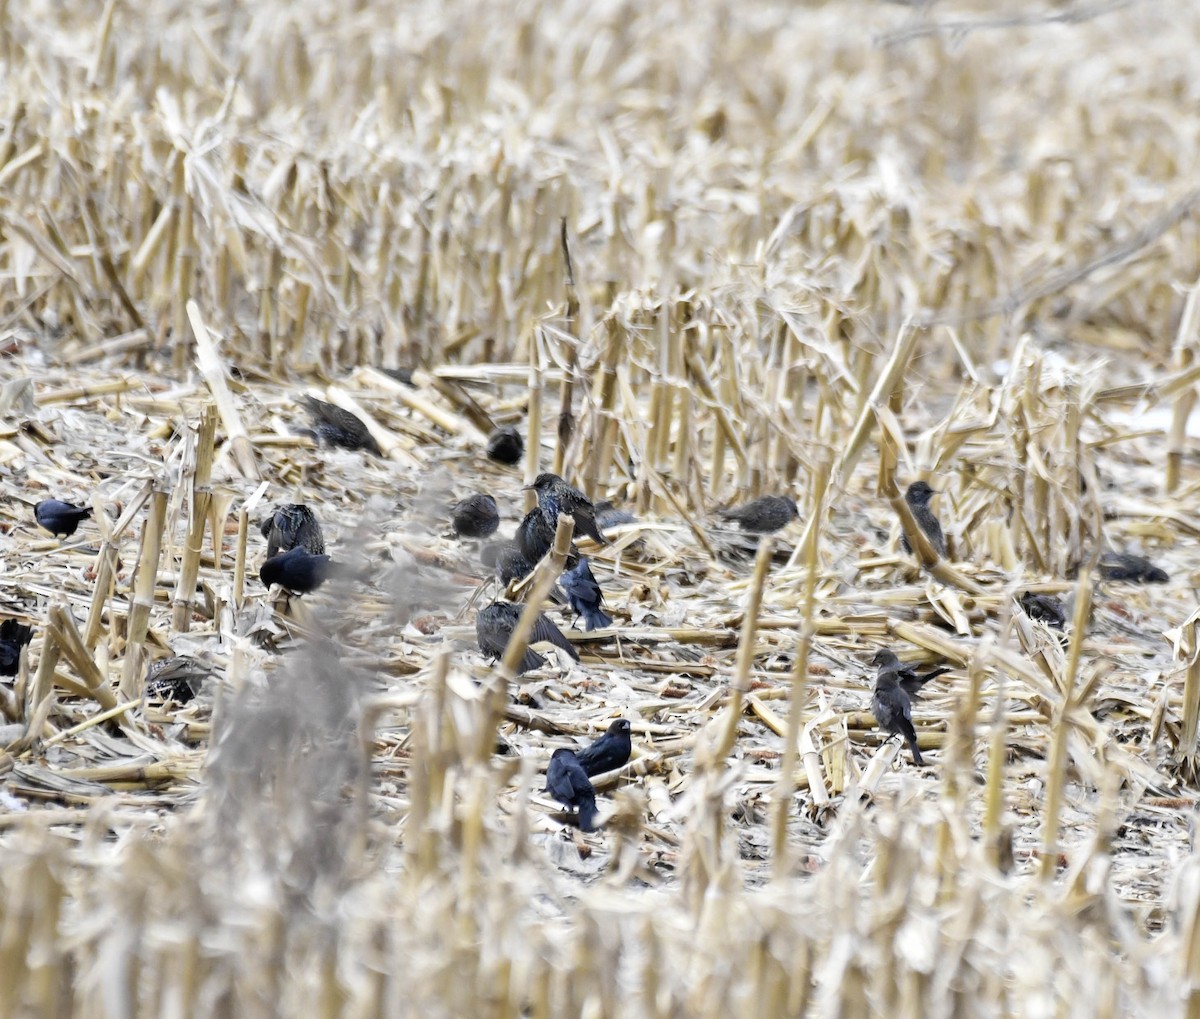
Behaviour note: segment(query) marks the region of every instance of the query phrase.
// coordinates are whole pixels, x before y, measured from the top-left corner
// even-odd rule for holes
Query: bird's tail
[[[919,748],[915,730],[911,722],[906,720],[904,723],[903,734],[912,754],[913,762],[916,766],[923,766],[923,760]]]
[[[595,830],[595,821],[597,814],[597,809],[594,798],[584,799],[579,805],[578,810],[578,816],[579,826],[582,831],[590,832]]]
[[[611,616],[598,607],[593,609],[585,608],[583,613],[585,622],[585,626],[588,631],[604,628],[611,626],[613,621]]]

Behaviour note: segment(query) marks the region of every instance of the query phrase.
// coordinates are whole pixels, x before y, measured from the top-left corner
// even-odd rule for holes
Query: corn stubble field
[[[36,627],[26,661],[0,703],[0,1016],[1161,1015],[1200,1009],[1200,862],[1192,850],[1200,689],[1195,590],[1200,472],[1187,424],[1200,374],[1198,197],[1200,10],[1185,4],[990,5],[766,2],[367,3],[29,0],[1,7],[0,265],[2,612]],[[575,638],[583,660],[508,679],[474,649],[480,548],[446,535],[447,506],[476,489],[496,495],[507,535],[530,504],[521,484],[551,469],[637,515],[589,553],[617,628]],[[337,556],[370,576],[285,603],[263,590],[258,522],[276,501],[311,504]],[[633,718],[635,759],[599,790],[602,830],[572,829],[541,787],[550,751],[590,740],[616,716]],[[871,657],[882,646],[951,669],[914,709],[926,769],[882,738],[870,715]],[[952,554],[927,570],[898,549],[897,491],[920,476],[932,481]],[[305,392],[356,411],[386,456],[317,448],[303,434]],[[721,524],[715,510],[767,491],[795,494],[801,519],[760,547]],[[30,505],[50,495],[93,504],[97,517],[63,543],[36,529]],[[1148,554],[1172,579],[1151,587],[1098,579],[1093,557],[1107,549]],[[1060,593],[1076,615],[1064,642],[1013,604],[1026,589]],[[166,665],[206,676],[199,698],[183,705],[146,696],[146,675]],[[484,458],[485,433],[508,423],[537,440],[516,469]],[[410,387],[382,369],[415,368]]]

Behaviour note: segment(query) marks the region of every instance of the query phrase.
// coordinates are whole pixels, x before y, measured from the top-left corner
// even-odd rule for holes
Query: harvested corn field
[[[1200,715],[1198,380],[1200,296],[1200,9],[1133,2],[986,4],[829,2],[374,3],[30,0],[0,7],[0,490],[0,1016],[375,1016],[1164,1015],[1200,1008],[1200,861],[1193,852]],[[632,723],[629,762],[550,777],[552,752],[583,749],[620,718]]]

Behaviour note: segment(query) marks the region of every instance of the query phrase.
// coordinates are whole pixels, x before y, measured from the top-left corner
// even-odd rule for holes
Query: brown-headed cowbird
[[[306,504],[288,504],[275,507],[271,515],[264,519],[260,526],[261,533],[268,540],[267,556],[268,560],[299,545],[317,556],[326,551],[320,526],[312,510]]]
[[[21,648],[30,643],[33,635],[32,627],[20,623],[14,619],[7,619],[0,623],[0,676],[15,676],[18,671]]]
[[[793,520],[798,518],[798,510],[794,501],[787,497],[766,495],[741,506],[720,511],[719,515],[724,519],[737,522],[744,531],[759,533],[769,533],[777,531],[785,527]]]
[[[523,606],[502,600],[498,600],[479,610],[476,617],[476,633],[480,652],[493,659],[502,658],[523,611]],[[578,652],[553,622],[540,612],[535,621],[529,640],[530,645],[546,642],[551,643],[564,650],[575,660],[579,660]],[[542,667],[545,663],[543,656],[527,647],[517,670],[519,674]]]
[[[460,501],[452,508],[451,523],[456,534],[461,537],[482,538],[490,536],[498,529],[500,520],[496,500],[489,494],[474,494]]]
[[[937,667],[927,672],[919,674],[912,668],[906,665],[890,650],[880,649],[873,658],[871,663],[878,667],[880,677],[886,672],[894,676],[896,682],[910,698],[919,698],[921,690],[926,683],[950,671],[949,667]]]
[[[358,417],[342,408],[306,395],[304,401],[312,419],[317,438],[329,444],[350,450],[364,449],[378,456],[383,457],[382,450],[363,422]]]
[[[1169,581],[1169,575],[1144,557],[1128,553],[1105,552],[1101,556],[1098,563],[1099,574],[1106,580],[1125,580],[1143,583],[1164,583]]]
[[[622,767],[631,757],[631,722],[627,719],[619,719],[612,722],[604,735],[576,754],[579,762],[588,778]]]
[[[579,828],[587,833],[594,830],[597,811],[595,800],[595,792],[586,773],[572,750],[561,747],[553,752],[546,774],[546,787],[551,796],[559,803],[577,812]]]
[[[905,494],[905,499],[917,524],[925,534],[940,557],[945,557],[947,549],[945,537],[940,523],[929,506],[930,499],[938,493],[923,481],[917,481],[910,485]],[[906,534],[901,533],[901,545],[905,553],[911,554],[913,550]]]
[[[55,536],[69,537],[75,533],[80,522],[92,514],[91,507],[80,507],[64,501],[49,499],[38,502],[34,508],[35,519],[39,525]]]
[[[879,726],[894,735],[900,735],[905,739],[912,753],[914,764],[921,767],[924,763],[919,750],[916,734],[911,718],[911,705],[909,696],[899,684],[897,676],[893,671],[882,670],[877,677],[872,699],[872,712]]]
[[[1020,596],[1020,603],[1023,609],[1031,619],[1041,620],[1051,627],[1062,630],[1066,621],[1065,611],[1060,600],[1052,595],[1026,591]]]
[[[262,565],[259,573],[260,579],[268,588],[274,583],[295,594],[304,594],[315,590],[332,577],[344,575],[348,572],[343,564],[333,562],[328,555],[314,555],[302,546],[297,546],[286,552],[266,560]]]
[[[557,526],[559,514],[570,514],[574,520],[574,534],[587,536],[601,544],[607,544],[596,523],[594,507],[585,494],[567,483],[563,478],[551,473],[542,473],[537,476],[532,485],[525,487],[536,492],[539,506],[552,532]]]
[[[567,597],[571,609],[584,618],[585,628],[589,631],[610,626],[614,620],[602,609],[603,597],[601,589],[590,569],[587,557],[580,556],[578,563],[571,569],[565,570],[559,578],[559,582]]]
[[[520,434],[515,427],[509,426],[495,429],[488,438],[486,448],[486,456],[494,461],[508,465],[514,465],[519,462],[524,452],[524,442]]]

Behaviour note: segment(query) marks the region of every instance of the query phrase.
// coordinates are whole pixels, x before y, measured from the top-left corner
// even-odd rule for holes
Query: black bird
[[[1100,556],[1098,566],[1101,577],[1111,580],[1126,580],[1143,583],[1164,583],[1169,581],[1169,575],[1144,557],[1128,553],[1106,552]]]
[[[601,589],[590,569],[587,557],[581,556],[574,568],[564,571],[559,578],[559,582],[567,597],[571,609],[584,619],[585,627],[588,631],[612,625],[613,619],[602,609],[603,597]]]
[[[524,441],[515,427],[508,426],[494,430],[487,440],[486,453],[489,459],[508,465],[514,465],[519,462],[524,452]]]
[[[74,534],[80,522],[92,514],[91,507],[80,507],[64,501],[51,499],[38,502],[34,508],[35,519],[40,526],[54,535],[68,537]]]
[[[919,750],[916,734],[911,718],[911,705],[909,696],[899,683],[896,672],[882,669],[877,677],[872,700],[872,712],[879,726],[894,735],[901,735],[907,742],[912,754],[914,764],[921,767],[924,763]]]
[[[559,514],[570,514],[574,519],[574,535],[586,535],[601,544],[607,544],[596,523],[594,506],[584,493],[570,485],[560,477],[551,473],[542,473],[537,476],[532,485],[525,487],[536,492],[539,506],[552,531],[557,525]]]
[[[552,549],[556,531],[556,524],[551,524],[539,508],[533,508],[518,525],[513,542],[520,555],[533,567]],[[567,568],[573,568],[579,561],[578,550],[572,541],[566,562]]]
[[[330,578],[347,574],[344,564],[333,562],[329,556],[312,554],[302,546],[296,546],[287,552],[268,559],[262,565],[259,572],[261,582],[269,588],[274,583],[295,594],[302,594],[314,591]]]
[[[474,494],[457,503],[452,509],[451,518],[452,527],[459,537],[482,538],[490,536],[498,529],[500,520],[496,500],[489,494]]]
[[[767,495],[754,500],[742,506],[723,510],[719,514],[723,519],[735,521],[746,531],[758,533],[768,533],[780,530],[798,517],[798,510],[794,501],[787,497]]]
[[[576,755],[579,762],[588,778],[622,767],[631,757],[631,722],[627,719],[618,719],[611,723],[606,733]]]
[[[586,832],[594,831],[596,814],[595,791],[583,767],[572,750],[561,748],[554,751],[546,772],[546,787],[551,796],[561,804],[578,812],[579,827]]]
[[[871,663],[879,668],[878,678],[882,677],[885,672],[893,676],[895,682],[911,698],[919,698],[923,686],[931,680],[951,671],[949,667],[937,667],[927,672],[918,674],[912,667],[906,665],[890,650],[880,649],[873,658]]]
[[[511,541],[502,541],[489,544],[481,548],[480,559],[483,564],[494,571],[498,579],[506,585],[515,580],[522,579],[533,571],[534,567]]]
[[[363,422],[358,417],[342,408],[307,395],[303,398],[312,419],[317,438],[329,444],[350,450],[364,449],[378,456],[383,457],[382,450]]]
[[[1063,630],[1066,620],[1065,612],[1061,600],[1049,594],[1041,594],[1027,591],[1020,596],[1020,603],[1023,609],[1031,619],[1041,620],[1051,627]]]
[[[170,700],[180,704],[188,703],[200,692],[206,679],[213,675],[216,671],[213,667],[190,655],[179,655],[166,658],[152,664],[145,679],[144,692],[147,697],[160,700]]]
[[[476,632],[480,652],[494,659],[502,658],[523,610],[522,605],[500,600],[480,609],[476,617]],[[566,651],[574,660],[579,661],[579,654],[554,623],[540,612],[535,621],[529,640],[530,645],[545,642],[549,642]],[[518,669],[519,674],[542,667],[545,663],[543,656],[527,647]]]
[[[622,525],[636,522],[636,517],[632,512],[615,507],[611,501],[603,500],[595,504],[595,515],[597,526],[602,530]]]
[[[306,504],[288,504],[275,507],[271,515],[264,519],[260,526],[261,533],[268,542],[267,555],[268,559],[299,546],[318,556],[326,551],[320,526],[312,510]]]
[[[944,534],[939,521],[929,506],[930,499],[938,493],[923,481],[917,481],[910,485],[905,494],[905,499],[918,525],[925,534],[940,557],[945,557],[947,548]],[[905,553],[911,554],[913,550],[906,534],[901,533],[901,545]]]
[[[33,628],[18,622],[14,619],[7,619],[0,623],[0,676],[15,676],[18,671],[20,653],[22,648],[30,643],[33,635]]]

